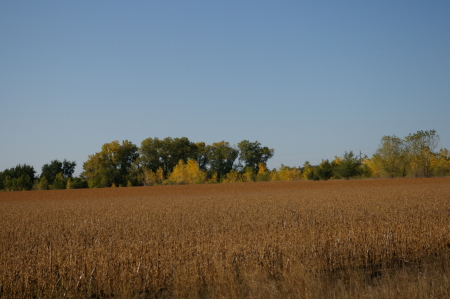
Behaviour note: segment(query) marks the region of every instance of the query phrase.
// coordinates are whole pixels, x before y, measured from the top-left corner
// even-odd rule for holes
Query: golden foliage
[[[144,186],[150,186],[161,185],[164,181],[165,179],[163,170],[160,166],[157,170],[156,173],[149,169],[145,167],[143,167],[143,182]]]
[[[301,177],[305,180],[308,180],[311,175],[312,174],[314,170],[312,166],[308,163],[305,163],[302,174],[301,173]]]
[[[270,179],[270,173],[267,168],[265,164],[263,163],[259,163],[258,166],[258,171],[256,175],[256,180],[259,181],[269,181]]]
[[[240,173],[235,170],[231,170],[230,172],[225,175],[222,182],[225,183],[233,183],[240,182],[242,181],[242,177]]]
[[[369,168],[371,173],[371,177],[376,178],[380,178],[382,173],[382,167],[379,162],[380,161],[376,159],[376,157],[373,158],[364,160],[364,164]]]
[[[249,166],[242,175],[241,177],[243,182],[252,182],[256,179],[255,178],[253,171]]]
[[[219,182],[218,175],[217,173],[213,173],[213,174],[209,180],[208,179],[208,183],[217,183]]]
[[[181,159],[174,168],[173,172],[170,174],[169,179],[172,182],[176,184],[198,184],[205,183],[206,179],[206,173],[199,169],[198,164],[195,160],[188,160],[187,165]]]
[[[299,180],[302,178],[301,173],[301,171],[295,167],[291,168],[283,165],[280,168],[279,172],[278,170],[278,180],[284,181],[288,181]]]
[[[270,181],[278,181],[280,180],[278,171],[275,168],[274,170],[270,172]]]

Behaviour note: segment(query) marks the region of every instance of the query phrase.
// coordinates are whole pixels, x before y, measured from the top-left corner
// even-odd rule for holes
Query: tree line
[[[20,164],[15,167],[0,172],[0,189],[5,191],[86,188],[99,188],[106,187],[208,183],[222,183],[264,181],[317,180],[390,177],[425,177],[450,175],[450,153],[446,148],[438,150],[439,137],[434,129],[429,131],[419,131],[402,138],[395,136],[383,136],[375,154],[370,158],[361,154],[355,155],[353,151],[345,152],[341,157],[336,157],[331,161],[327,159],[316,165],[311,165],[308,161],[298,167],[281,166],[277,169],[268,170],[267,161],[274,156],[274,150],[255,141],[244,140],[233,146],[224,140],[208,145],[203,142],[194,143],[187,138],[147,138],[138,146],[127,140],[121,142],[115,141],[104,144],[99,152],[89,156],[83,164],[83,170],[79,177],[73,177],[76,162],[54,160],[42,167],[41,175],[37,175],[33,167],[26,164]]]
[[[163,139],[155,138],[146,138],[139,147],[126,139],[122,142],[114,141],[104,144],[99,152],[88,156],[87,161],[83,163],[83,170],[79,177],[73,177],[76,162],[54,160],[43,166],[39,177],[33,167],[25,164],[0,172],[0,189],[10,191],[35,189],[39,190],[73,188],[96,188],[118,186],[135,186],[163,184],[185,183],[179,178],[175,178],[184,164],[197,167],[204,180],[198,179],[194,182],[206,182],[206,180],[222,181],[230,171],[242,172],[247,171],[257,172],[261,165],[265,166],[267,162],[274,154],[274,149],[263,146],[257,141],[251,142],[245,139],[232,147],[228,142],[223,141],[207,145],[203,142],[194,143],[185,137],[179,138],[168,137]]]

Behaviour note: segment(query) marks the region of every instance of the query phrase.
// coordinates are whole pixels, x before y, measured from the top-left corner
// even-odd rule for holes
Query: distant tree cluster
[[[312,167],[307,161],[302,168],[303,179],[314,180],[323,180],[340,178],[344,179],[357,178],[376,178],[417,177],[450,176],[450,154],[447,148],[437,150],[440,139],[435,130],[428,131],[419,131],[404,138],[400,138],[394,135],[390,136],[383,136],[379,146],[375,154],[370,158],[361,155],[358,157],[351,151],[346,153],[341,157],[335,157],[334,161],[324,160],[318,165]]]
[[[40,176],[36,176],[36,172],[33,167],[26,164],[20,164],[10,169],[0,172],[0,190],[11,191],[42,190],[59,189],[86,188],[87,186],[86,182],[81,178],[74,178],[73,174],[75,170],[76,162],[54,160],[47,164],[44,165]]]
[[[435,130],[429,131],[419,131],[414,134],[410,134],[404,138],[400,138],[394,135],[390,136],[384,136],[381,140],[379,147],[370,162],[370,166],[373,172],[373,176],[380,177],[421,177],[444,176],[450,175],[450,154],[447,148],[441,149],[436,152],[440,139]]]
[[[318,165],[312,165],[307,161],[300,167],[291,167],[282,165],[277,169],[268,170],[267,161],[274,156],[274,149],[263,146],[257,141],[251,142],[245,139],[232,147],[226,140],[207,145],[203,142],[194,143],[187,138],[147,138],[138,146],[127,140],[121,142],[115,141],[104,144],[99,152],[89,156],[87,161],[83,163],[83,171],[79,177],[73,177],[76,162],[54,160],[42,167],[41,175],[37,175],[33,167],[25,164],[0,172],[0,190],[8,191],[88,188],[176,184],[224,183],[266,181],[317,180],[384,177],[388,178],[446,176],[450,176],[450,153],[448,149],[437,150],[440,139],[435,130],[419,131],[402,138],[395,136],[383,136],[375,154],[370,158],[361,154],[355,155],[352,150],[331,161],[325,159]]]
[[[152,138],[145,139],[139,147],[126,140],[121,143],[115,141],[103,145],[101,151],[89,157],[83,166],[84,170],[81,175],[91,188],[117,186],[129,186],[169,184],[203,183],[207,181],[221,181],[232,171],[240,172],[247,171],[257,172],[260,164],[265,167],[267,160],[273,156],[274,150],[261,145],[258,141],[252,142],[246,140],[242,141],[236,146],[232,146],[227,142],[223,141],[207,145],[203,142],[193,143],[187,137],[177,138],[168,137],[164,139]]]
[[[20,164],[15,167],[7,169],[0,173],[0,189],[8,191],[21,191],[30,190],[33,188],[33,184],[36,178],[36,172],[32,166],[25,164]]]

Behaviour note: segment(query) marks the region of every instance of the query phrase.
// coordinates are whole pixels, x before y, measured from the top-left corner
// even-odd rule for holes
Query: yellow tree
[[[175,166],[172,172],[169,177],[169,180],[174,183],[177,184],[185,184],[186,171],[184,162],[182,161],[184,160],[179,160],[178,164]]]
[[[301,178],[301,171],[295,167],[293,168],[291,168],[282,164],[278,172],[278,179],[282,181],[287,181],[300,180]]]
[[[196,184],[205,183],[206,179],[206,173],[200,169],[198,164],[196,160],[190,159],[185,166],[185,170],[188,184],[192,184],[194,183]]]
[[[275,168],[270,172],[270,181],[278,181],[280,180],[279,173]]]
[[[164,172],[162,167],[159,167],[156,172],[156,183],[158,184],[162,184],[165,179]]]
[[[411,174],[416,177],[422,176],[427,177],[432,176],[431,160],[435,154],[434,150],[435,150],[438,144],[440,139],[435,130],[429,131],[418,131],[414,134],[410,134],[405,137],[405,142],[411,169]]]
[[[232,170],[226,174],[223,180],[223,183],[230,183],[241,182],[242,180],[242,178],[240,174],[236,170]]]
[[[370,170],[371,176],[372,177],[378,178],[381,177],[382,171],[382,167],[379,162],[374,156],[372,159],[368,159],[364,161],[364,165]]]
[[[256,180],[259,181],[268,181],[270,178],[270,174],[268,170],[267,169],[266,165],[264,163],[260,162],[258,165],[258,171],[256,176]]]
[[[246,182],[253,182],[254,180],[254,173],[252,168],[248,167],[247,167],[242,175],[242,180]]]
[[[213,173],[211,177],[208,181],[208,183],[218,183],[219,181],[218,175],[217,173]]]
[[[184,163],[183,160],[180,160],[173,170],[169,177],[170,181],[176,184],[185,184],[204,183],[206,179],[206,175],[203,171],[199,169],[198,163],[194,160],[188,160],[187,164]]]
[[[157,185],[157,178],[156,173],[149,169],[144,166],[143,169],[143,184],[146,186],[150,186]]]
[[[310,163],[307,160],[304,164],[303,168],[302,177],[304,180],[308,180],[313,178],[314,174],[314,170]]]

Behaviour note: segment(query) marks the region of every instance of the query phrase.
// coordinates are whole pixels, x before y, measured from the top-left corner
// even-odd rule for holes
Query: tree
[[[40,178],[38,186],[38,190],[48,190],[49,185],[48,181],[45,176]]]
[[[208,159],[207,155],[208,151],[208,147],[206,146],[205,142],[197,142],[199,143],[195,143],[194,159],[196,160],[199,168],[205,171],[207,170],[208,163]]]
[[[42,168],[42,171],[40,176],[42,180],[42,178],[46,178],[47,181],[49,185],[52,185],[55,178],[58,173],[62,173],[63,169],[62,168],[62,162],[61,162],[57,160],[54,160],[49,163],[51,164],[44,164]]]
[[[140,164],[148,170],[155,172],[158,168],[163,166],[164,161],[166,161],[167,157],[166,150],[164,150],[164,142],[157,138],[147,138],[141,142],[141,145],[139,149],[139,158]]]
[[[51,184],[51,189],[55,190],[60,189],[66,189],[67,183],[67,179],[64,178],[62,174],[63,173],[58,173],[55,178],[52,185]]]
[[[274,150],[267,147],[262,147],[258,141],[252,142],[244,140],[238,143],[239,155],[239,159],[240,163],[243,163],[243,169],[250,168],[252,169],[254,173],[258,173],[258,165],[261,163],[266,165],[267,161],[274,155]]]
[[[431,162],[434,154],[436,156],[435,150],[439,143],[440,137],[437,135],[435,130],[428,131],[418,131],[414,134],[409,134],[405,139],[405,144],[408,155],[407,154],[407,159],[410,165],[410,170],[412,175],[416,177],[422,176],[426,177],[430,177],[432,175],[432,171]]]
[[[328,159],[324,160],[322,160],[322,161],[315,169],[315,173],[319,180],[328,180],[332,178],[333,174],[333,167],[331,163],[330,163]]]
[[[5,188],[4,184],[7,176],[6,172],[5,174],[6,171],[7,170],[0,172],[0,190],[4,190]]]
[[[301,170],[294,167],[292,168],[281,164],[279,171],[276,172],[276,170],[273,171],[272,180],[291,181],[295,180],[299,180],[301,177]],[[276,176],[274,172],[278,173],[276,174]]]
[[[143,185],[146,186],[152,186],[157,185],[156,180],[156,174],[151,170],[144,168],[143,169],[142,177]]]
[[[79,177],[74,177],[76,178],[68,179],[70,180],[68,186],[69,189],[76,189],[89,188],[89,186],[86,180],[83,180],[83,179]]]
[[[348,152],[345,152],[343,158],[340,159],[340,161],[335,170],[335,172],[338,176],[347,180],[348,180],[352,177],[357,175],[359,170],[360,162],[358,158],[354,155],[352,151]]]
[[[174,168],[173,172],[170,174],[169,179],[172,182],[176,184],[194,184],[204,183],[206,180],[206,174],[198,167],[198,163],[194,160],[190,159],[186,165],[181,159],[179,162]]]
[[[309,161],[305,161],[305,162],[302,168],[302,173],[303,179],[308,180],[313,180],[317,179],[317,177],[315,171],[315,167],[311,165]]]
[[[230,146],[228,142],[223,141],[207,146],[206,153],[207,158],[209,167],[208,171],[210,175],[217,174],[219,180],[221,179],[233,169],[233,165],[239,154],[238,150]]]
[[[139,160],[141,165],[154,172],[156,172],[158,168],[162,167],[165,177],[169,175],[180,160],[182,160],[186,163],[188,159],[194,159],[198,158],[199,152],[199,148],[186,137],[176,138],[168,137],[162,140],[155,138],[148,138],[142,141],[139,151],[140,158]]]
[[[380,144],[377,150],[372,159],[374,163],[380,165],[382,173],[386,176],[393,178],[395,177],[402,176],[402,177],[406,175],[406,149],[403,140],[394,135],[390,136],[383,136],[381,140]]]
[[[241,177],[243,182],[253,182],[255,181],[255,177],[254,170],[250,167],[246,167],[248,168],[245,168],[244,172],[243,172]]]
[[[150,169],[148,169],[144,166],[142,169],[141,179],[144,186],[151,186],[158,185],[162,184],[165,179],[162,168],[158,168],[156,172],[154,172]]]
[[[35,172],[34,167],[26,164],[18,164],[17,166],[6,170],[1,173],[0,178],[2,186],[1,186],[3,190],[12,191],[19,191],[32,190],[35,179]]]
[[[233,183],[240,182],[242,181],[242,177],[240,173],[237,171],[233,169],[229,171],[229,172],[224,175],[222,182],[225,183]]]
[[[77,165],[75,161],[67,161],[65,158],[62,164],[62,174],[63,178],[72,178],[75,170],[76,165]]]
[[[131,177],[132,172],[132,168],[135,164],[138,157],[137,146],[127,140],[124,140],[121,145],[118,141],[104,144],[101,151],[93,155],[90,155],[87,161],[83,165],[83,170],[82,177],[86,178],[86,179],[90,188],[101,187],[110,187],[113,183],[117,186],[127,186],[128,181],[137,182],[138,178],[135,176]]]
[[[266,165],[262,163],[261,162],[258,166],[258,172],[256,175],[256,180],[259,181],[269,181],[270,179],[270,173],[267,169]]]
[[[360,164],[359,171],[362,178],[369,178],[373,177],[374,174],[371,161],[366,155],[359,160]]]
[[[444,148],[440,149],[439,153],[435,156],[434,157],[432,161],[433,174],[436,176],[449,176],[450,174],[450,152],[448,149]]]
[[[47,180],[49,185],[52,185],[55,179],[60,172],[62,177],[62,178],[66,179],[68,178],[72,178],[72,176],[75,170],[76,165],[75,161],[71,162],[64,159],[63,163],[58,160],[52,160],[49,164],[45,164],[42,168],[41,176],[41,179],[45,177]]]

